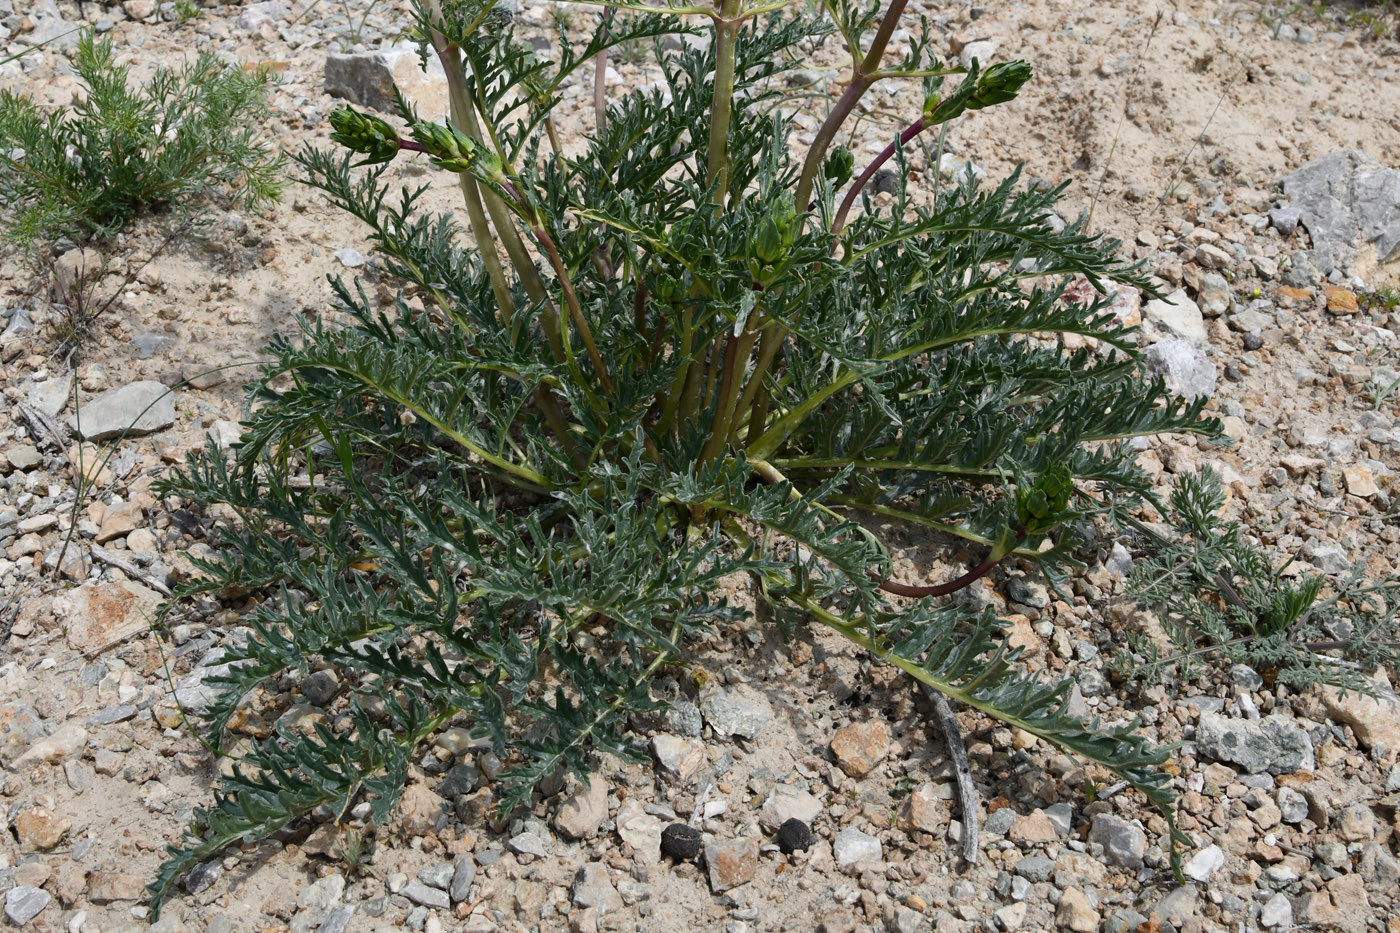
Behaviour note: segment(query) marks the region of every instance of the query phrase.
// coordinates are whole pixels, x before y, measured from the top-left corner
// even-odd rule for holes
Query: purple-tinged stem
[[[879,580],[873,573],[870,577],[878,581],[880,589],[898,596],[917,598],[945,596],[961,590],[987,574],[1013,552],[1015,547],[1023,541],[1027,533],[1025,528],[1018,529],[1015,543],[1002,554],[998,555],[995,550],[978,565],[958,578],[941,584],[929,586],[918,586],[901,583],[891,580]]]
[[[849,189],[838,210],[832,223],[831,233],[838,234],[843,227],[847,216],[857,197],[872,177],[895,153],[898,148],[903,146],[925,129],[926,124],[922,117],[901,132],[896,141],[892,141],[866,168]]]

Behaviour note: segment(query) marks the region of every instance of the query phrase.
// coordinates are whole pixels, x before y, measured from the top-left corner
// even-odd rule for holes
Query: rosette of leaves
[[[1078,223],[1056,233],[1039,221],[1064,190],[1031,190],[1014,174],[988,191],[965,182],[928,200],[900,196],[838,222],[838,203],[864,199],[865,178],[836,141],[862,96],[879,81],[957,79],[945,99],[959,112],[1010,100],[1030,74],[1023,62],[967,70],[940,62],[918,38],[900,61],[886,61],[886,46],[904,11],[832,2],[818,19],[750,0],[711,7],[614,5],[582,48],[562,43],[556,62],[534,56],[487,2],[427,3],[417,11],[426,52],[442,60],[451,89],[448,125],[340,111],[331,120],[337,148],[300,154],[309,182],[366,225],[386,273],[403,284],[388,306],[339,279],[333,285],[347,327],[309,321],[300,340],[274,343],[237,453],[194,455],[166,489],[232,510],[217,556],[183,593],[270,592],[251,615],[205,723],[209,743],[228,750],[228,719],[251,690],[314,662],[335,665],[355,687],[334,727],[252,743],[152,885],[156,906],[183,871],[226,845],[255,838],[312,813],[338,818],[367,798],[377,820],[388,812],[419,745],[447,723],[465,725],[511,764],[498,791],[503,811],[530,801],[536,783],[563,770],[582,771],[597,750],[638,759],[627,715],[656,706],[651,684],[698,634],[740,611],[715,596],[721,578],[743,573],[784,631],[823,625],[934,690],[1122,775],[1172,819],[1166,753],[1126,728],[1081,723],[1065,710],[1064,688],[1019,673],[998,621],[942,600],[1008,559],[1032,563],[1057,579],[1072,562],[1074,522],[1150,493],[1126,441],[1138,435],[1218,430],[1145,373],[1131,332],[1108,314],[1110,283],[1151,287]],[[653,42],[661,82],[611,99],[582,151],[561,151],[552,122],[564,82],[621,43]],[[852,55],[852,78],[806,152],[794,154],[783,76],[801,43],[834,28]],[[918,586],[893,581],[889,546],[862,518],[937,531],[983,554],[973,568],[942,585]],[[425,187],[391,191],[389,168],[412,157],[458,173],[467,224],[420,210]],[[1070,277],[1083,275],[1105,295],[1085,305],[1065,296]],[[710,43],[662,42],[699,24],[711,32]],[[1099,349],[1067,347],[1067,335],[1089,338]]]

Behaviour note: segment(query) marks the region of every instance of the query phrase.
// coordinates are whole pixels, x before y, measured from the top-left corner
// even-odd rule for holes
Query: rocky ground
[[[1162,821],[1131,793],[1096,794],[1091,774],[1024,734],[960,713],[983,802],[980,859],[968,867],[952,851],[963,830],[948,759],[923,699],[887,671],[818,634],[780,645],[756,628],[736,627],[696,658],[711,675],[703,687],[673,682],[674,708],[661,719],[634,723],[656,755],[654,769],[603,762],[589,787],[562,785],[523,819],[490,822],[497,762],[448,729],[417,766],[396,818],[371,838],[337,837],[329,824],[307,826],[200,866],[164,913],[162,930],[865,930],[1396,930],[1400,703],[1265,686],[1256,671],[1235,667],[1178,690],[1110,680],[1106,664],[1138,617],[1121,599],[1127,552],[1106,537],[1089,545],[1090,566],[1062,600],[1014,568],[972,594],[1010,617],[1031,668],[1075,678],[1073,702],[1110,722],[1140,716],[1152,739],[1184,743],[1175,761],[1191,884],[1177,887],[1166,868]],[[1142,323],[1150,360],[1179,392],[1210,394],[1234,447],[1166,437],[1143,443],[1142,461],[1164,480],[1209,463],[1227,480],[1231,509],[1269,549],[1333,576],[1359,562],[1380,575],[1400,556],[1395,500],[1400,438],[1395,390],[1400,312],[1374,293],[1399,283],[1400,177],[1399,47],[1347,12],[1182,0],[1158,16],[1134,3],[1037,0],[997,9],[915,0],[951,56],[1027,57],[1039,74],[1017,102],[968,118],[950,135],[947,164],[999,176],[1020,160],[1033,178],[1078,180],[1061,215],[1088,210],[1174,292],[1174,305],[1120,295],[1121,316]],[[176,696],[189,709],[249,604],[192,605],[159,637],[147,625],[164,592],[208,546],[205,519],[179,502],[156,502],[150,483],[207,433],[223,444],[236,439],[247,367],[267,339],[326,307],[325,274],[350,271],[383,288],[360,229],[296,187],[263,216],[223,215],[208,240],[163,250],[160,218],[144,222],[105,253],[66,250],[42,289],[12,258],[0,272],[5,323],[0,343],[0,807],[0,890],[8,922],[25,930],[116,931],[147,927],[144,885],[196,806],[208,804],[213,759],[182,726]],[[0,0],[0,40],[12,51],[88,20],[141,70],[201,48],[280,71],[273,133],[288,150],[325,139],[333,89],[370,104],[390,72],[431,110],[434,78],[412,74],[412,57],[354,55],[391,44],[409,21],[402,4],[265,3],[207,8],[184,20],[172,3],[66,6]],[[327,714],[343,686],[334,670],[287,680],[234,724],[245,735]],[[76,89],[59,48],[0,66],[0,84],[58,105]],[[76,354],[56,358],[53,337],[76,293],[114,299]],[[918,103],[910,90],[875,95],[855,148],[876,152]],[[519,15],[544,50],[558,21],[582,35],[594,13],[529,1]],[[803,71],[819,98],[839,93],[841,54],[819,47]],[[573,85],[565,96],[567,144],[592,125],[591,88]],[[655,79],[642,62],[615,62],[614,94]],[[911,539],[903,572],[941,577]],[[927,151],[913,149],[914,181],[935,184]],[[440,207],[451,207],[451,179],[431,178]],[[794,121],[799,144],[811,135],[816,117]],[[408,163],[395,170],[417,182],[431,179]],[[137,431],[115,439],[146,408]]]

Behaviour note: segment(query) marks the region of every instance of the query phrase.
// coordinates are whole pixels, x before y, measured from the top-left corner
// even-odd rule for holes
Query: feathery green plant
[[[85,91],[71,107],[47,110],[26,96],[0,91],[0,206],[5,241],[27,248],[63,235],[111,237],[142,210],[176,207],[189,217],[214,193],[228,193],[234,203],[255,207],[274,199],[278,191],[279,160],[255,127],[269,112],[265,97],[271,72],[257,70],[247,73],[205,53],[179,71],[162,67],[141,87],[132,87],[129,66],[116,64],[111,40],[96,41],[86,32],[77,43],[72,66]]]
[[[1164,657],[1159,646],[1144,634],[1130,634],[1128,648],[1113,659],[1113,668],[1141,682],[1159,682],[1171,676],[1188,681],[1216,663],[1243,664],[1265,673],[1266,683],[1305,687],[1320,683],[1365,693],[1375,691],[1365,675],[1380,667],[1400,665],[1400,621],[1394,609],[1400,601],[1400,576],[1368,581],[1358,567],[1330,582],[1322,574],[1287,574],[1292,559],[1281,564],[1248,537],[1241,523],[1223,518],[1226,499],[1219,475],[1207,466],[1197,474],[1181,474],[1170,498],[1170,520],[1178,533],[1172,541],[1155,540],[1147,557],[1135,564],[1129,582],[1129,595],[1157,615],[1173,653]]]
[[[1025,188],[1017,172],[989,191],[970,180],[928,202],[900,195],[886,208],[864,197],[873,170],[890,161],[907,178],[901,144],[958,114],[1011,100],[1031,74],[1024,62],[947,66],[917,37],[899,61],[885,61],[907,0],[876,6],[829,0],[820,20],[777,0],[611,4],[591,41],[544,61],[528,50],[488,0],[422,1],[417,26],[448,74],[450,123],[419,122],[405,105],[402,126],[346,109],[331,118],[339,153],[308,148],[298,158],[311,184],[367,227],[386,272],[404,284],[392,307],[377,307],[359,286],[333,282],[348,327],[307,321],[301,340],[274,343],[237,453],[193,455],[165,489],[233,510],[218,555],[181,595],[232,589],[270,592],[223,659],[233,663],[206,718],[208,741],[226,751],[229,718],[252,689],[320,658],[353,684],[342,728],[254,743],[151,887],[156,910],[174,881],[202,858],[316,812],[342,817],[365,796],[377,821],[389,814],[418,745],[450,722],[466,726],[510,763],[499,802],[504,811],[529,802],[536,783],[562,770],[584,771],[594,751],[639,759],[627,715],[658,706],[651,683],[697,637],[741,611],[714,596],[722,578],[744,573],[783,630],[822,625],[943,694],[1118,773],[1173,820],[1166,754],[1127,728],[1082,724],[1065,709],[1065,684],[1044,684],[1017,671],[997,620],[940,601],[1013,558],[1060,576],[1072,562],[1072,521],[1151,495],[1126,440],[1146,433],[1219,431],[1144,372],[1131,332],[1114,321],[1107,296],[1083,305],[1065,294],[1071,276],[1153,290],[1080,222],[1056,234],[1039,222],[1064,191]],[[598,113],[598,130],[577,159],[560,153],[552,120],[565,81],[609,49],[650,40],[663,80]],[[833,27],[852,54],[852,78],[803,155],[794,155],[783,72],[802,56],[786,53]],[[900,140],[860,173],[836,138],[872,85],[895,79],[922,81],[926,105]],[[889,546],[861,517],[935,530],[986,553],[972,569],[943,585],[894,581]],[[390,192],[388,164],[417,156],[458,175],[469,228],[420,210],[426,186]],[[662,43],[699,20],[710,23],[710,43]],[[1101,350],[1067,348],[1067,334],[1094,338]]]

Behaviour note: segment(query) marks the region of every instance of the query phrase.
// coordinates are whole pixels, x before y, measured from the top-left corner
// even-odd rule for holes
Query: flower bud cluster
[[[788,264],[790,251],[796,241],[799,230],[798,216],[792,194],[784,194],[771,203],[750,240],[748,262],[750,274],[756,284],[766,286],[776,280]]]

